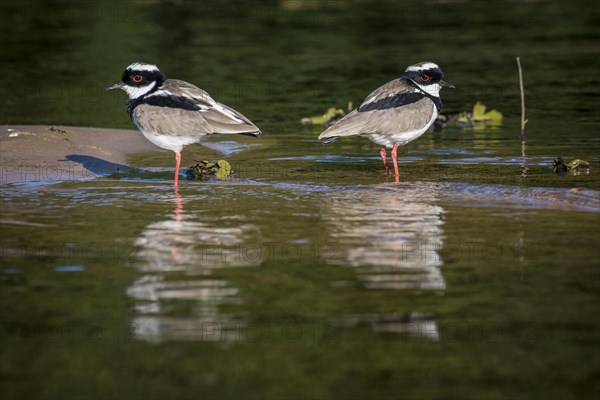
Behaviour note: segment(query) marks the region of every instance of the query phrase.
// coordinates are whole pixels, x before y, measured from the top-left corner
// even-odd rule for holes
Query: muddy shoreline
[[[89,179],[99,176],[125,171],[129,168],[127,159],[130,154],[153,151],[165,151],[150,143],[136,130],[108,129],[54,125],[0,125],[0,184],[36,182],[68,181]]]

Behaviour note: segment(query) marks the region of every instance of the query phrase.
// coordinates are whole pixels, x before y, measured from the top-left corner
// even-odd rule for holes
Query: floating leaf
[[[217,162],[217,170],[215,174],[215,177],[219,179],[225,179],[229,177],[232,171],[231,166],[228,162],[224,160],[221,160]]]
[[[458,126],[464,126],[471,125],[472,121],[471,120],[471,116],[468,112],[463,112],[458,114],[454,120]]]
[[[217,162],[218,167],[222,169],[227,171],[231,171],[231,165],[225,160],[221,160]]]
[[[572,160],[567,163],[567,168],[568,166],[569,170],[577,169],[581,168],[588,169],[590,166],[589,162],[579,159],[576,159]]]
[[[478,122],[483,121],[486,119],[485,114],[486,106],[482,104],[478,101],[473,107],[472,115],[472,119],[474,122]]]
[[[503,117],[502,113],[494,109],[486,112],[486,106],[480,102],[477,102],[473,107],[472,112],[463,112],[451,115],[447,117],[442,115],[438,116],[439,121],[436,122],[433,127],[434,131],[438,131],[448,126],[471,127],[477,130],[501,125]]]
[[[301,124],[306,125],[318,125],[323,124],[329,126],[333,124],[333,122],[343,117],[346,113],[341,109],[329,108],[326,113],[320,116],[311,117],[303,118],[301,120]]]
[[[492,110],[491,110],[485,114],[489,123],[501,123],[503,116],[500,112],[494,109]]]

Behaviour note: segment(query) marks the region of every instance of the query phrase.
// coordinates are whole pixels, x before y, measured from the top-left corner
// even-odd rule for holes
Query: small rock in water
[[[230,164],[225,160],[220,160],[216,162],[212,162],[204,160],[202,160],[195,165],[190,167],[186,172],[188,179],[199,180],[204,180],[209,178],[214,177],[218,179],[225,179],[229,177],[234,172],[232,169]]]
[[[553,160],[553,172],[557,174],[562,174],[568,172],[579,173],[581,169],[589,169],[591,165],[587,161],[579,159],[574,159],[566,163],[565,163],[563,159],[559,156]]]

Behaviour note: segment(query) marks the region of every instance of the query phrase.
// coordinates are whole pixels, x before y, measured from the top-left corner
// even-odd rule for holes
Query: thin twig
[[[521,128],[520,139],[523,143],[525,140],[525,126],[527,122],[525,118],[525,97],[523,79],[522,70],[519,57],[516,58],[518,67],[519,77],[520,92],[521,102]]]

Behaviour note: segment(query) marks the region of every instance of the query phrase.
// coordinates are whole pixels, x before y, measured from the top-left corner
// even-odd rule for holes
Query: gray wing
[[[195,99],[202,103],[210,104],[216,102],[210,95],[209,93],[202,89],[188,82],[180,80],[172,79],[167,79],[163,84],[161,90],[169,93],[175,96],[181,96],[190,98]]]
[[[160,90],[154,94],[159,95],[163,94],[186,98],[191,101],[198,107],[198,111],[192,110],[182,110],[174,108],[161,108],[161,114],[165,115],[165,123],[161,125],[157,123],[156,126],[166,129],[176,125],[188,133],[217,134],[240,134],[257,135],[261,133],[259,129],[247,117],[235,110],[214,100],[207,92],[190,83],[180,80],[168,79]],[[139,111],[145,114],[150,114],[150,105],[143,105],[144,109]],[[142,104],[135,109],[141,108]]]
[[[319,135],[318,140],[332,138],[329,141],[325,140],[325,144],[336,139],[333,138],[348,136],[374,134],[380,134],[405,132],[421,128],[429,122],[434,112],[434,102],[425,97],[418,101],[398,107],[367,111],[358,111],[364,106],[404,93],[413,93],[418,90],[401,79],[396,79],[380,87],[372,92],[359,107],[348,114]],[[423,113],[423,109],[430,111]],[[426,103],[429,107],[423,107]]]
[[[133,111],[132,118],[137,126],[142,130],[146,132],[171,136],[183,136],[194,137],[198,140],[205,135],[214,133],[212,128],[205,118],[200,115],[200,111],[190,111],[177,108],[171,108],[140,104]]]
[[[358,135],[381,134],[392,134],[417,130],[427,125],[431,119],[435,110],[434,104],[429,98],[424,98],[417,102],[400,107],[383,110],[376,110],[361,112],[354,110],[325,131],[319,135],[318,139],[323,139]],[[428,112],[422,112],[424,109]],[[423,107],[427,105],[430,107]]]
[[[387,83],[383,85],[376,89],[367,96],[359,108],[365,105],[376,102],[380,100],[403,93],[411,93],[417,91],[415,87],[410,85],[404,80],[402,78],[398,78]]]

